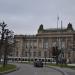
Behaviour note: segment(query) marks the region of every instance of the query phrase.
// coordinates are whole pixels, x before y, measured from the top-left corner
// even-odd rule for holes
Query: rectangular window
[[[39,51],[38,54],[38,56],[41,56],[41,51]]]
[[[33,53],[29,52],[29,56],[33,55],[31,54]]]
[[[36,56],[36,52],[33,52],[33,56],[35,57]]]
[[[33,48],[36,49],[37,47],[37,42],[35,40],[33,43]]]
[[[27,52],[25,52],[25,56],[27,57]]]
[[[41,47],[42,49],[42,41],[43,40],[39,39],[39,45],[38,43],[40,49]]]
[[[44,41],[43,45],[44,49],[48,49],[48,43],[49,45],[48,41],[48,38],[47,38],[45,39],[44,40]]]
[[[47,57],[47,53],[48,52],[44,51],[44,57]]]

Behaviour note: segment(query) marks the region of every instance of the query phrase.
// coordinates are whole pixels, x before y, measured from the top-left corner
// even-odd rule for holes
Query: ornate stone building
[[[66,28],[58,28],[44,29],[42,23],[40,26],[38,30],[38,33],[35,35],[15,35],[15,45],[14,56],[17,57],[22,57],[37,58],[46,58],[44,57],[48,58],[52,58],[53,57],[52,52],[52,48],[57,46],[60,51],[61,49],[64,58],[69,59],[73,62],[75,62],[75,30],[73,28],[71,23],[69,23]]]

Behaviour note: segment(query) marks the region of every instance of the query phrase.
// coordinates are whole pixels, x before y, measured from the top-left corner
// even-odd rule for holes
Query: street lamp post
[[[46,49],[45,51],[45,66],[46,64]]]
[[[63,62],[63,58],[64,54],[62,46],[62,38],[63,40],[62,33],[63,35],[62,26],[62,20],[61,22],[61,65]]]
[[[59,54],[58,53],[59,41],[59,37],[57,35],[56,45],[55,49],[57,53],[56,54],[56,64],[58,64],[58,60]],[[58,31],[59,19],[59,15],[57,18],[57,33],[58,35]]]
[[[29,63],[30,61],[30,47],[29,49]]]
[[[30,63],[30,59],[31,53],[30,51],[31,47],[31,40],[29,40],[29,61]]]

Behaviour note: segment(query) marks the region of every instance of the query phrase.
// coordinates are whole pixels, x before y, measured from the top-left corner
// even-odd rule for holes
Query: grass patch
[[[70,66],[66,64],[47,64],[50,66],[54,66],[58,67],[67,68],[75,69],[75,66]]]
[[[16,65],[8,64],[4,67],[2,65],[0,68],[0,72],[3,72],[10,71],[16,68]]]
[[[33,62],[22,62],[20,63],[29,64],[33,64]]]

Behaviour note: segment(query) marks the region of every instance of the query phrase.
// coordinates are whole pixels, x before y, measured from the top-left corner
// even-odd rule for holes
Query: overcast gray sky
[[[59,28],[60,26],[60,22],[62,19],[63,23],[63,28],[64,26],[65,28],[70,21],[73,25],[73,26],[75,30],[75,0],[0,0],[0,22],[4,20],[6,24],[7,23],[9,27],[9,28],[13,30],[15,33],[16,34],[36,34],[40,24],[43,24],[44,26],[44,28],[56,28],[57,26],[57,17],[59,14]]]

